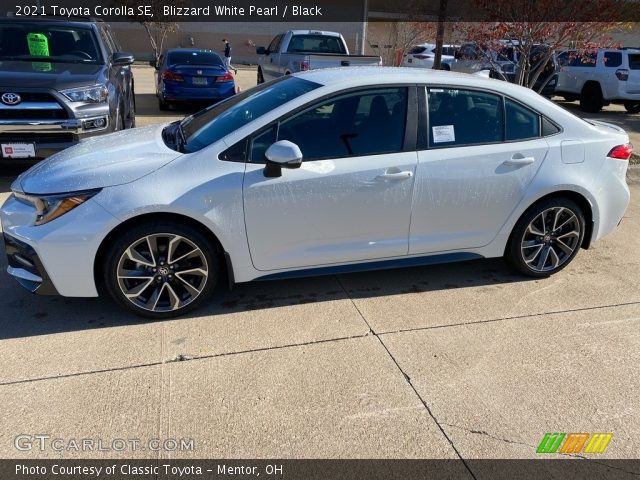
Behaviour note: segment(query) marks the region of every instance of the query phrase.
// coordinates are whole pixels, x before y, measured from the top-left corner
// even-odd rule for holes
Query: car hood
[[[166,125],[155,126],[127,130],[85,140],[74,146],[60,152],[39,163],[19,176],[11,188],[30,194],[53,194],[87,190],[130,183],[162,167],[183,154],[167,147],[162,139],[162,130]]]
[[[46,88],[58,90],[97,84],[99,80],[101,71],[106,66],[52,62],[7,61],[0,61],[0,86],[16,89],[25,88]]]

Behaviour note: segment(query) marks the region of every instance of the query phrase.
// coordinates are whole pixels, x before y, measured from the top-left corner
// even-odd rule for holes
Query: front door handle
[[[388,172],[380,175],[377,177],[381,179],[396,180],[405,180],[410,178],[414,175],[412,171],[400,171],[398,172]]]
[[[521,155],[514,155],[511,159],[504,162],[504,165],[511,166],[519,166],[531,164],[535,162],[535,158],[533,157],[525,157]]]

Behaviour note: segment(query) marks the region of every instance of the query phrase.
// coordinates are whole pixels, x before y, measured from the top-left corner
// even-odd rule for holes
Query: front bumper
[[[34,143],[35,156],[27,158],[0,158],[3,164],[14,162],[31,162],[41,160],[78,143],[85,138],[110,132],[109,118],[107,114],[98,116],[79,119],[16,120],[0,120],[0,144],[15,143]],[[88,128],[92,122],[100,119],[104,120],[105,126],[100,128]]]
[[[3,235],[8,264],[7,273],[13,276],[20,285],[31,292],[43,295],[57,295],[59,294],[48,275],[40,259],[34,249],[29,245],[5,233]]]
[[[94,297],[98,295],[94,272],[96,254],[105,235],[119,224],[118,220],[92,199],[87,201],[78,207],[48,223],[37,226],[33,225],[35,218],[35,209],[11,195],[0,208],[0,217],[7,247],[7,254],[11,253],[9,273],[24,286],[37,293],[57,293],[69,297]],[[34,266],[27,264],[21,260],[26,260]],[[53,288],[49,288],[49,281]]]

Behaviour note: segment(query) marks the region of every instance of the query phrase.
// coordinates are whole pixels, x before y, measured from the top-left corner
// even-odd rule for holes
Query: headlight
[[[60,92],[72,102],[79,102],[98,103],[106,101],[108,94],[108,88],[104,85],[93,85],[95,86],[78,88],[66,90]]]
[[[48,196],[37,196],[14,192],[16,199],[33,206],[36,210],[36,220],[34,225],[43,225],[61,216],[77,207],[98,193],[100,189],[95,190]]]

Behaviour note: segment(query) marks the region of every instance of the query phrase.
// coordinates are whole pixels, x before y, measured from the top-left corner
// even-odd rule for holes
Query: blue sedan
[[[215,52],[199,49],[169,49],[162,54],[157,63],[151,62],[156,69],[156,93],[158,98],[160,110],[168,110],[171,105],[180,103],[184,104],[188,102],[199,103],[215,103],[235,94],[236,90],[234,76],[225,68],[222,58]]]

